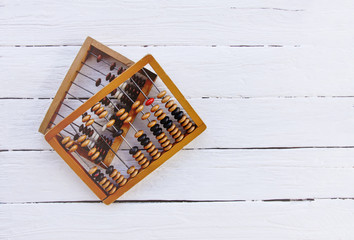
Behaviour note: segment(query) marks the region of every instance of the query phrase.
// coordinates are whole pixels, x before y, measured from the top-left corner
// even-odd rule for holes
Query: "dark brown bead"
[[[101,83],[101,78],[98,78],[96,81],[95,85],[96,85],[97,88]]]
[[[100,62],[102,59],[102,55],[99,54],[97,57],[97,62]]]
[[[111,73],[108,73],[106,76],[106,80],[109,80],[111,77]]]
[[[113,96],[117,93],[117,89],[115,89],[111,92],[111,96]]]
[[[116,63],[114,62],[113,62],[110,67],[111,72],[116,66]]]

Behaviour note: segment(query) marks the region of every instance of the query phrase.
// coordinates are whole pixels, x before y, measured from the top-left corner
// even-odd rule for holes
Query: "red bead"
[[[100,62],[102,59],[102,55],[98,55],[97,58],[97,62]]]
[[[151,98],[149,99],[145,102],[146,107],[147,106],[148,106],[152,104],[154,102],[154,98]]]

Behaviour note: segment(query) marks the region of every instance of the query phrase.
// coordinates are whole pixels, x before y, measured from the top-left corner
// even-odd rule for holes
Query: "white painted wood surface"
[[[26,1],[0,0],[0,55],[1,77],[0,100],[0,164],[0,239],[96,239],[103,236],[108,239],[126,238],[139,239],[354,239],[354,208],[354,80],[353,16],[354,4],[351,0],[332,1],[322,0],[304,1],[257,0],[217,1],[50,1],[38,0]],[[148,53],[153,54],[209,127],[201,136],[122,197],[119,202],[106,206],[101,203],[49,146],[37,129],[54,95],[83,41],[88,34],[133,60],[137,60]]]

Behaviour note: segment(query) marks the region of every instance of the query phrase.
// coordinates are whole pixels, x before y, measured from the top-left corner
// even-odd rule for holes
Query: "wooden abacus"
[[[85,41],[69,70],[50,106],[38,131],[45,134],[45,138],[54,149],[105,204],[110,204],[162,164],[206,129],[206,126],[168,76],[157,62],[151,55],[147,55],[136,63],[89,37]],[[158,76],[172,95],[169,95],[166,90],[160,90],[156,82]],[[123,156],[129,153],[137,161],[133,163],[128,159],[123,160]],[[78,90],[85,92],[89,97],[84,96],[80,93],[74,94],[74,87]],[[142,145],[141,150],[131,142],[136,141]],[[127,172],[125,173],[118,168],[118,163]],[[73,102],[82,104],[75,109]],[[151,107],[149,111],[144,111],[144,101],[146,108]],[[154,72],[147,69],[148,64]],[[123,143],[127,145],[127,149],[123,148]],[[105,79],[109,84],[103,85]],[[133,137],[127,133],[133,132]],[[153,93],[152,86],[157,92]],[[134,122],[139,113],[139,118]],[[144,126],[149,128],[144,131]],[[155,103],[159,101],[160,105]]]

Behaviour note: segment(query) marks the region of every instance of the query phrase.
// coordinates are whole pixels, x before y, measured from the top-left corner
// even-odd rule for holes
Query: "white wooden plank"
[[[126,56],[136,61],[148,53],[153,54],[180,89],[186,97],[241,97],[302,96],[353,96],[354,85],[352,78],[354,71],[351,63],[354,56],[354,48],[331,48],[315,47],[287,48],[261,48],[199,47],[119,47],[115,46],[114,49]],[[0,90],[0,97],[41,98],[53,98],[57,90],[80,47],[51,47],[49,48],[0,48],[0,63],[6,71],[2,73],[6,81],[2,81],[3,86]]]
[[[256,202],[232,203],[173,203],[145,204],[134,203],[124,204],[115,204],[107,207],[102,204],[62,204],[0,205],[3,220],[0,226],[0,238],[5,239],[12,239],[16,240],[25,239],[95,239],[99,238],[112,239],[120,238],[129,239],[252,239],[269,239],[273,240],[294,239],[352,239],[354,235],[352,229],[354,205],[351,200],[338,200],[332,201],[323,200],[311,202],[272,203]]]
[[[208,127],[204,133],[187,146],[191,148],[230,148],[283,147],[324,146],[352,146],[354,141],[354,111],[352,98],[321,98],[261,99],[191,99],[190,103],[200,115]],[[0,100],[1,109],[0,118],[4,127],[0,129],[2,138],[0,140],[0,149],[50,149],[49,145],[45,141],[43,135],[37,132],[39,126],[49,105],[52,100],[30,100],[21,99],[17,100]],[[128,136],[132,139],[132,134],[128,134]],[[139,121],[140,125],[144,123]]]
[[[302,19],[309,15],[303,8],[308,6],[305,1],[291,2],[271,1],[267,3],[256,1],[252,4],[247,1],[192,1],[135,1],[134,3],[109,1],[89,1],[84,4],[80,1],[60,1],[62,2],[37,0],[28,2],[3,1],[1,7],[1,21],[0,30],[3,34],[0,41],[0,45],[59,44],[80,44],[86,36],[100,37],[102,41],[115,44],[132,45],[209,45],[216,44],[220,45],[243,44],[298,44],[303,37],[301,27],[306,26]]]
[[[354,180],[353,157],[354,149],[294,149],[288,150],[185,150],[179,153],[124,195],[120,200],[252,200],[285,199],[328,198],[354,198]],[[2,190],[0,196],[1,202],[30,202],[99,200],[55,152],[0,152],[1,164],[0,186]],[[124,168],[117,168],[124,173]],[[117,167],[117,161],[112,164]]]

